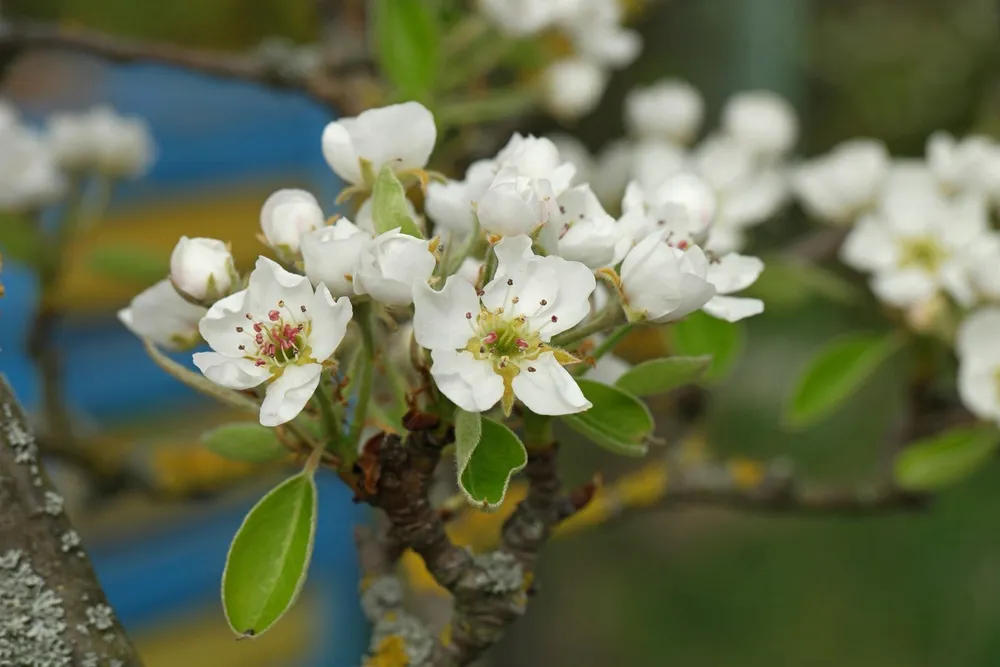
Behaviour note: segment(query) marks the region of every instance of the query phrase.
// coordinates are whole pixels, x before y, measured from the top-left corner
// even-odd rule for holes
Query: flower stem
[[[599,333],[620,323],[624,318],[624,312],[617,301],[613,300],[597,315],[587,323],[565,332],[553,338],[551,344],[556,347],[568,348],[594,334]]]
[[[590,356],[595,362],[606,354],[612,351],[630,332],[634,326],[630,322],[620,326],[608,335],[598,346]]]
[[[373,326],[372,307],[370,303],[359,303],[355,310],[355,318],[361,330],[363,349],[363,353],[360,359],[359,368],[360,379],[357,385],[356,401],[351,416],[351,426],[347,442],[353,447],[354,456],[356,454],[365,423],[373,386],[375,346]]]
[[[320,410],[329,443],[333,446],[334,451],[339,452],[341,444],[343,440],[343,430],[339,420],[334,409],[332,396],[328,388],[324,383],[325,378],[321,378],[315,398]]]

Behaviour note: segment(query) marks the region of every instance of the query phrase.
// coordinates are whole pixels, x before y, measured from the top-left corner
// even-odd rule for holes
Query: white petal
[[[519,270],[527,261],[535,256],[532,250],[532,241],[527,235],[517,235],[505,237],[492,248],[498,260],[497,273],[511,273]]]
[[[904,269],[877,273],[872,279],[871,286],[874,293],[883,301],[891,305],[899,307],[908,306],[931,297],[936,292],[937,286],[934,280],[925,272],[918,269]]]
[[[737,226],[749,226],[759,224],[774,216],[787,199],[788,187],[786,179],[776,171],[770,170],[758,174],[727,194],[720,212],[720,217],[724,217],[726,224]]]
[[[233,389],[242,390],[248,389],[258,386],[270,377],[270,371],[265,367],[257,367],[254,361],[241,358],[237,359],[213,352],[204,352],[193,354],[193,362],[209,380],[221,386]]]
[[[978,363],[963,362],[960,367],[958,382],[959,394],[963,403],[972,413],[981,418],[988,419],[1000,419],[1000,388],[997,381],[997,375],[1000,371],[997,366],[984,366]]]
[[[370,240],[370,236],[345,219],[341,219],[333,226],[324,227],[303,237],[301,248],[305,273],[314,285],[325,284],[333,296],[343,296],[353,294],[352,280],[347,277],[356,274],[358,259],[365,244]]]
[[[541,415],[561,415],[579,413],[593,406],[584,396],[575,380],[556,360],[552,352],[546,352],[533,361],[522,362],[519,374],[513,378],[512,385],[516,397],[531,411]]]
[[[1000,359],[1000,307],[987,307],[979,310],[965,318],[959,327],[956,338],[956,348],[960,357]]]
[[[361,184],[362,178],[358,155],[355,150],[349,129],[354,126],[355,119],[343,119],[329,123],[322,134],[322,152],[327,162],[335,173],[349,184]]]
[[[271,259],[261,256],[257,261],[254,269],[250,276],[247,298],[243,306],[256,317],[262,319],[272,310],[280,310],[282,314],[289,313],[297,321],[308,319],[302,316],[302,306],[308,308],[314,295],[313,287],[307,277],[289,272]],[[279,302],[284,302],[284,307],[279,306]]]
[[[347,327],[353,315],[353,307],[348,297],[342,297],[335,301],[326,286],[322,284],[317,288],[311,304],[308,309],[308,314],[311,318],[311,328],[308,343],[312,351],[312,358],[319,363],[329,359],[342,341],[346,333]]]
[[[147,338],[159,345],[171,349],[176,349],[181,341],[188,342],[197,338],[199,321],[206,313],[206,309],[189,303],[180,296],[168,280],[163,280],[134,297],[128,308],[119,313],[119,318],[133,333],[142,338]]]
[[[584,374],[585,378],[601,382],[607,384],[613,384],[617,382],[619,378],[632,368],[632,365],[620,358],[612,354],[606,354],[598,359],[595,365]]]
[[[413,300],[415,310],[413,320],[414,335],[418,344],[428,349],[448,349],[453,350],[464,348],[473,334],[472,324],[480,311],[479,298],[474,287],[460,276],[454,275],[449,277],[441,291],[436,291],[424,282],[419,283],[414,287]]]
[[[731,322],[735,322],[750,316],[762,313],[764,309],[764,303],[758,299],[721,296],[715,296],[702,307],[703,311],[714,317]]]
[[[657,310],[648,310],[649,321],[658,324],[676,321],[705,306],[715,295],[715,289],[713,285],[700,277],[689,273],[682,273],[670,296],[675,299],[674,305],[661,314],[657,315]],[[662,298],[664,302],[670,302]]]
[[[867,216],[860,220],[848,235],[840,249],[839,256],[842,261],[852,267],[864,271],[874,271],[892,266],[898,261],[899,250],[895,240],[879,217]]]
[[[593,271],[582,263],[569,261],[557,256],[550,256],[538,259],[540,268],[552,270],[556,283],[555,298],[535,316],[530,315],[535,307],[526,307],[523,312],[529,316],[529,320],[541,333],[542,340],[547,341],[553,336],[574,327],[584,319],[590,312],[589,300],[596,287],[596,281]],[[553,286],[548,286],[551,294]],[[531,304],[526,298],[524,303]]]
[[[753,284],[764,269],[764,263],[756,257],[731,253],[722,257],[716,262],[709,264],[707,275],[708,281],[714,285],[718,294],[723,295],[743,290]]]
[[[469,196],[465,183],[457,181],[450,181],[443,183],[434,181],[428,185],[425,203],[425,209],[428,215],[439,227],[462,236],[467,236],[473,228],[475,221],[472,200]]]
[[[302,235],[322,227],[325,223],[325,217],[317,200],[312,194],[303,190],[291,189],[276,190],[263,204],[260,216],[261,228],[269,244],[276,247],[286,246],[293,250],[298,250]]]
[[[365,111],[357,117],[355,125],[350,128],[353,144],[358,156],[371,162],[376,173],[385,163],[393,163],[395,170],[422,168],[426,165],[436,141],[436,128],[432,114],[422,105],[415,101]]]
[[[201,320],[199,324],[199,330],[202,336],[215,351],[230,357],[237,358],[244,356],[244,352],[239,349],[239,345],[245,345],[252,340],[251,329],[253,323],[246,319],[245,301],[248,290],[243,290],[227,297],[215,303]],[[237,331],[237,327],[245,329],[243,332]]]
[[[302,411],[315,392],[322,376],[322,366],[318,364],[294,365],[285,367],[281,376],[268,385],[260,412],[260,423],[265,426],[274,427],[291,421]]]
[[[504,390],[502,378],[494,372],[489,362],[485,360],[476,360],[469,351],[458,352],[454,350],[432,350],[432,363],[431,374],[439,390],[461,409],[471,412],[483,412],[489,410],[502,398]]]

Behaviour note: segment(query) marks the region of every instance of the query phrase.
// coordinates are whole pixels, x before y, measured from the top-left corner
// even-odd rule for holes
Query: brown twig
[[[329,68],[308,77],[289,68],[276,68],[271,62],[255,56],[181,47],[174,45],[115,36],[87,28],[65,28],[41,22],[11,21],[0,26],[0,54],[11,54],[27,49],[50,49],[90,55],[117,63],[153,63],[172,66],[209,76],[258,84],[303,93],[323,104],[346,115],[353,115],[367,106],[365,102],[373,85],[370,75],[365,69],[370,65],[364,58],[346,60],[337,68]]]
[[[5,378],[0,375],[0,505],[3,509],[0,528],[0,598],[4,611],[0,621],[0,663],[15,665],[83,665],[90,664],[140,666],[141,661],[109,605],[76,533],[63,510],[63,500],[46,475],[24,413]]]

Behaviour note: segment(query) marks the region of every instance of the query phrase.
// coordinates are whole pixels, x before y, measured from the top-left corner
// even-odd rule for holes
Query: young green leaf
[[[634,457],[642,457],[647,451],[647,439],[654,429],[654,422],[648,407],[632,394],[618,387],[606,385],[595,381],[582,379],[578,383],[584,395],[594,405],[590,410],[562,417],[563,421],[572,429],[599,445],[616,453]]]
[[[624,373],[616,382],[616,386],[637,396],[642,397],[660,394],[675,388],[698,381],[712,365],[712,357],[707,355],[694,357],[672,357],[649,360],[636,365]]]
[[[839,303],[848,304],[856,302],[861,296],[860,290],[847,279],[828,269],[818,265],[785,259],[778,256],[765,258],[767,269],[756,282],[745,290],[741,296],[760,298],[770,307],[796,308],[816,297]]]
[[[285,481],[265,495],[247,514],[230,547],[222,580],[222,600],[227,621],[234,632],[241,636],[257,636],[268,630],[294,603],[305,580],[314,542],[317,500],[315,483],[312,474],[304,472]]]
[[[717,319],[699,311],[689,315],[683,320],[665,329],[673,354],[691,357],[710,355],[713,359],[711,366],[705,376],[709,380],[719,380],[731,370],[738,358],[743,346],[743,331],[741,323],[732,323]]]
[[[919,441],[907,447],[896,457],[894,471],[897,484],[902,488],[915,491],[932,491],[954,484],[974,472],[994,457],[1000,440],[1000,432],[992,427],[954,429]]]
[[[493,511],[502,505],[511,477],[527,464],[527,454],[524,446],[516,434],[505,425],[483,418],[476,414],[465,413],[456,417],[456,456],[459,485],[469,502],[484,510]],[[475,437],[477,431],[473,418],[479,419],[479,438]]]
[[[786,422],[792,427],[803,427],[816,422],[832,413],[864,383],[881,364],[887,360],[900,344],[896,337],[864,333],[850,335],[833,340],[813,357],[800,377],[791,395],[785,415]]]
[[[422,235],[407,206],[405,189],[393,171],[391,165],[383,166],[377,177],[373,191],[373,217],[377,233],[382,233],[399,227],[401,232],[421,239]]]
[[[253,463],[264,463],[282,458],[288,454],[288,450],[283,446],[272,429],[250,422],[238,422],[224,425],[203,434],[202,441],[207,449],[229,460]]]
[[[128,282],[138,285],[148,285],[156,282],[169,274],[170,270],[169,262],[167,258],[140,248],[129,246],[114,245],[97,248],[89,257],[88,262],[91,268],[109,278]]]
[[[441,38],[437,3],[426,0],[375,0],[374,5],[374,32],[379,63],[383,72],[404,97],[421,100],[425,100],[430,97],[441,68]]]

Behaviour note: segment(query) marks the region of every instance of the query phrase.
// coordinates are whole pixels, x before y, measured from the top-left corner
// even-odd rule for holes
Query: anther
[[[300,308],[300,309],[302,313],[306,313],[307,311],[307,309],[305,305],[301,305]]]
[[[527,366],[527,371],[532,373],[536,372],[536,368],[531,366]]]
[[[541,299],[539,303],[540,303],[541,306],[546,306],[548,302],[547,301],[546,299]]]
[[[265,361],[261,359],[257,359],[259,360],[256,360],[255,365],[257,367],[262,367],[266,365]]]
[[[519,297],[515,296],[513,297],[512,298],[512,304],[517,304],[519,301]]]
[[[483,339],[482,342],[487,345],[490,345],[496,342],[498,338],[498,334],[494,331],[490,331]]]
[[[240,326],[239,326],[235,328],[238,333],[242,333],[244,332],[244,328]]]
[[[477,296],[483,296],[485,293],[485,291],[481,289],[478,289],[476,292]]]
[[[244,344],[243,346],[242,344],[238,346],[238,349],[241,351],[245,351],[246,348]]]
[[[466,319],[471,320],[472,318],[472,313],[467,311],[465,315]]]
[[[512,286],[513,284],[513,280],[509,278],[508,277],[507,284],[508,286]]]
[[[558,320],[557,316],[553,315],[550,319],[553,323],[557,322]]]
[[[521,349],[525,349],[529,347],[529,346],[528,342],[523,339],[519,338],[515,341],[516,346]]]
[[[277,310],[271,310],[268,314],[269,319],[274,322],[277,322],[280,318],[280,312]]]

